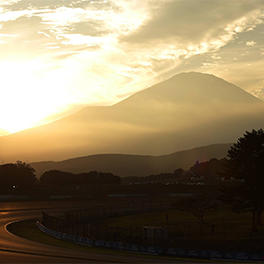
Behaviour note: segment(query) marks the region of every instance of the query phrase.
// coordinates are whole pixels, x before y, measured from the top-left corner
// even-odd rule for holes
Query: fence
[[[89,208],[88,210],[76,211],[78,210],[65,212],[64,215],[58,216],[53,216],[46,213],[42,211],[42,221],[43,225],[52,230],[55,230],[64,233],[70,233],[74,235],[79,235],[85,237],[89,236],[95,239],[99,237],[103,239],[122,239],[116,235],[119,233],[128,234],[129,238],[133,237],[133,234],[138,233],[142,234],[141,231],[128,229],[121,232],[119,232],[123,230],[111,230],[104,225],[100,225],[101,220],[112,217],[116,217],[136,214],[150,212],[167,210],[171,207],[166,203],[142,203],[137,206],[129,204],[125,203],[123,205],[116,208],[104,206],[97,206],[93,208]],[[131,240],[138,240],[135,237]],[[121,238],[125,240],[124,236]]]
[[[71,234],[64,233],[49,229],[42,224],[37,220],[36,224],[39,229],[43,232],[49,235],[58,239],[72,242],[76,244],[88,246],[103,247],[118,250],[122,250],[138,252],[155,255],[169,255],[177,257],[195,258],[208,259],[219,259],[232,260],[247,261],[245,260],[254,261],[259,261],[263,262],[264,259],[263,254],[249,254],[245,252],[224,252],[212,250],[197,250],[193,249],[171,248],[164,248],[134,244],[117,241],[96,240]]]

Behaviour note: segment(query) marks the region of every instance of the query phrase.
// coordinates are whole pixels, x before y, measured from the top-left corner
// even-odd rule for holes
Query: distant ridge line
[[[30,164],[36,171],[39,177],[44,171],[53,169],[77,173],[86,172],[94,170],[105,172],[110,172],[122,177],[129,176],[146,176],[152,174],[171,172],[178,168],[182,168],[187,169],[194,164],[197,160],[204,161],[214,158],[224,158],[226,155],[231,143],[224,144],[215,144],[174,152],[170,154],[156,156],[152,155],[115,154],[98,154],[72,158],[60,161],[50,161],[34,162]]]

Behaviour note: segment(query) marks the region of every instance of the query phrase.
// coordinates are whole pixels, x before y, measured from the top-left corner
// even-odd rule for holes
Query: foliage
[[[197,162],[191,167],[189,171],[191,172],[192,176],[199,177],[197,178],[203,179],[206,184],[212,184],[219,183],[220,179],[224,172],[227,161],[224,159],[219,160],[217,159],[210,159],[212,160],[201,162]]]
[[[139,183],[143,184],[160,183],[164,184],[171,183],[177,183],[181,182],[184,177],[185,172],[182,168],[178,168],[172,173],[163,173],[146,176],[141,177],[137,176],[124,177],[122,180],[123,183],[128,184],[132,184]]]
[[[110,173],[105,173],[94,171],[87,173],[74,174],[74,173],[60,171],[58,170],[49,170],[51,171],[47,171],[41,176],[40,181],[42,184],[53,185],[80,185],[101,184],[119,184],[120,182],[120,178]]]
[[[240,137],[237,141],[237,143],[233,144],[228,152],[229,163],[229,167],[232,171],[234,177],[241,178],[249,185],[254,188],[260,187],[264,185],[264,177],[262,177],[264,170],[264,162],[263,164],[264,156],[264,131],[261,129],[257,131],[252,129],[252,132],[246,132],[243,137]]]
[[[10,163],[2,165],[0,165],[0,177],[1,187],[4,189],[21,189],[31,187],[37,182],[37,180],[35,176],[35,171],[30,165],[20,161],[15,162],[17,163]]]
[[[258,214],[259,218],[264,208],[264,195],[263,197],[264,184],[264,131],[261,129],[258,130],[253,130],[250,132],[246,131],[243,137],[240,137],[235,144],[233,144],[228,152],[228,167],[227,174],[229,177],[233,177],[239,179],[244,183],[238,192],[235,193],[236,196],[240,196],[242,198],[243,204],[236,207],[246,208],[247,206],[251,211],[252,209],[253,217],[252,227],[255,231],[256,227],[256,219],[255,214]]]

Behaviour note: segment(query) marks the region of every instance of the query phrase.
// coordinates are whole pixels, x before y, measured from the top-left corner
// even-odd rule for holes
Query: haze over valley
[[[222,159],[226,157],[230,144],[216,144],[214,145],[206,146],[178,152],[167,155],[159,156],[134,155],[116,154],[101,154],[82,157],[56,162],[52,161],[36,162],[30,164],[36,171],[38,177],[42,175],[46,171],[53,170],[57,170],[78,173],[89,171],[102,171],[111,172],[121,177],[130,176],[139,176],[137,177],[147,176],[153,174],[158,174],[166,172],[172,172],[177,168],[189,169],[194,164],[197,162],[203,162],[212,159]]]

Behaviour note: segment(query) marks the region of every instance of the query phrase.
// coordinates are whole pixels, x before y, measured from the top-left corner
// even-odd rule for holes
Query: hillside
[[[38,176],[40,176],[45,171],[53,169],[77,173],[88,172],[94,170],[105,172],[111,172],[119,176],[145,176],[167,172],[172,172],[178,168],[182,168],[187,169],[194,164],[197,160],[202,161],[209,160],[212,158],[217,158],[219,159],[225,157],[230,144],[217,144],[215,145],[205,146],[188,150],[176,152],[168,155],[158,156],[129,155],[121,154],[108,154],[94,155],[66,160],[58,162],[35,162],[30,165],[35,169]]]
[[[13,160],[37,161],[42,160],[60,160],[78,156],[106,153],[121,153],[145,155],[163,155],[177,150],[193,148],[199,146],[220,143],[234,142],[246,130],[262,128],[264,124],[264,103],[260,100],[234,85],[212,75],[192,72],[179,74],[167,80],[135,94],[121,102],[112,106],[98,107],[87,107],[80,111],[62,119],[44,126],[26,130],[18,133],[0,138],[0,159],[4,161]]]

